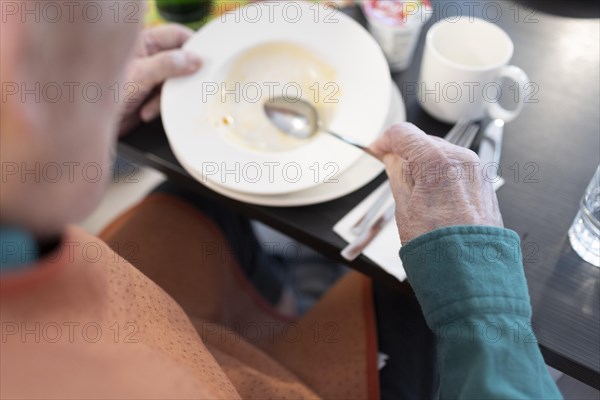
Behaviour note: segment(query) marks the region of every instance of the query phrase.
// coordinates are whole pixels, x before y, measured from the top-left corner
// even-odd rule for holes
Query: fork
[[[357,238],[343,249],[341,253],[346,260],[351,261],[358,257],[390,220],[391,207],[385,210],[384,214],[378,218],[376,218],[381,208],[392,194],[391,188],[388,184],[369,210],[351,227],[351,232],[357,235]],[[470,148],[479,130],[479,124],[466,119],[460,119],[445,136],[444,139],[451,143],[461,147]]]
[[[470,148],[479,130],[479,124],[475,123],[472,121],[465,119],[460,119],[449,132],[445,135],[444,139],[449,142],[456,145],[461,147]]]

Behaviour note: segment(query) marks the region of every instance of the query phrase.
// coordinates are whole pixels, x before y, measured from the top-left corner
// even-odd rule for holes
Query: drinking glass
[[[577,254],[587,262],[600,268],[600,165],[599,165],[581,200],[580,209],[571,226],[568,233],[571,245]]]

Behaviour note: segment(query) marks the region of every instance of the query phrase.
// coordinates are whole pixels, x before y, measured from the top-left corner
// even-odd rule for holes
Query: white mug
[[[531,86],[524,71],[517,67],[507,65],[513,55],[514,45],[507,33],[497,26],[484,20],[463,15],[459,20],[442,20],[433,25],[427,34],[424,54],[421,69],[419,89],[419,98],[424,109],[434,117],[448,123],[453,123],[462,118],[477,120],[483,118],[487,113],[495,119],[511,121],[520,113]],[[518,86],[518,102],[515,110],[508,110],[499,105],[498,101],[502,90],[499,82],[504,77],[514,80]]]

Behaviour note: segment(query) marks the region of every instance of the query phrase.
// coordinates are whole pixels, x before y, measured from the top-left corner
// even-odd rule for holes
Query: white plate
[[[190,173],[231,190],[261,195],[271,195],[297,192],[323,183],[330,172],[339,173],[351,166],[363,155],[360,151],[328,135],[320,134],[299,147],[279,152],[253,150],[236,139],[222,120],[233,107],[255,107],[256,112],[238,114],[244,117],[256,115],[258,126],[266,121],[262,108],[263,101],[251,102],[259,92],[268,97],[281,91],[288,83],[288,96],[296,97],[295,85],[297,76],[317,69],[298,68],[292,80],[284,79],[289,68],[280,68],[290,57],[279,57],[277,52],[266,53],[271,63],[241,63],[255,67],[247,73],[235,94],[226,95],[210,94],[216,89],[221,88],[237,61],[251,49],[274,43],[286,43],[290,46],[305,49],[335,71],[333,80],[317,79],[320,101],[338,90],[329,100],[339,100],[331,108],[327,124],[330,129],[353,137],[363,143],[370,143],[381,130],[385,122],[391,95],[389,69],[381,49],[367,31],[348,16],[317,4],[276,2],[270,5],[263,3],[253,4],[213,20],[187,42],[184,48],[196,52],[204,61],[202,69],[193,76],[171,79],[163,86],[162,101],[162,120],[171,146],[181,163]],[[257,125],[253,122],[235,128],[250,132],[261,130],[249,128]],[[306,99],[316,96],[316,88],[308,93],[304,91],[301,96]],[[305,88],[311,82],[307,79],[302,81]],[[326,82],[335,85],[324,88]]]
[[[240,201],[257,205],[280,207],[290,207],[312,205],[340,198],[362,187],[380,175],[384,169],[383,164],[368,155],[363,154],[355,164],[335,178],[337,183],[324,183],[318,186],[294,193],[279,195],[265,196],[255,195],[229,190],[220,185],[215,184],[198,174],[191,173],[195,178],[208,187],[221,195]],[[394,124],[406,121],[406,110],[400,92],[396,85],[392,83],[392,96],[388,116],[382,131]],[[184,168],[189,170],[184,164]]]

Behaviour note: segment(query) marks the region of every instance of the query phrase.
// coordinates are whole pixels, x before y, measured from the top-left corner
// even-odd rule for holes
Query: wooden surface
[[[437,19],[454,15],[458,12],[492,20],[507,31],[515,43],[515,52],[512,63],[524,69],[539,89],[532,103],[528,104],[518,119],[506,126],[501,165],[506,184],[497,194],[506,227],[516,230],[521,235],[525,269],[533,308],[533,327],[548,364],[596,388],[600,388],[600,269],[582,261],[570,248],[567,231],[577,211],[580,199],[600,160],[600,102],[598,1],[580,1],[570,2],[521,2],[491,1],[434,3],[437,11],[428,26]],[[249,205],[225,198],[210,191],[194,180],[182,169],[170,150],[160,120],[140,128],[119,143],[120,154],[132,160],[155,167],[174,179],[205,195],[220,199],[223,204],[273,227],[339,262],[343,262],[338,252],[346,243],[331,231],[332,226],[373,189],[384,177],[341,199],[315,206],[282,209]],[[410,88],[418,82],[418,74],[424,38],[423,34],[411,69],[392,76],[403,92],[409,120],[433,135],[442,136],[450,127],[433,119],[422,110]],[[350,265],[379,281],[397,285],[396,281],[362,256]],[[358,9],[350,9],[348,13],[364,24],[364,18]],[[499,20],[494,12],[498,7],[502,11]],[[459,7],[447,7],[450,3]]]

